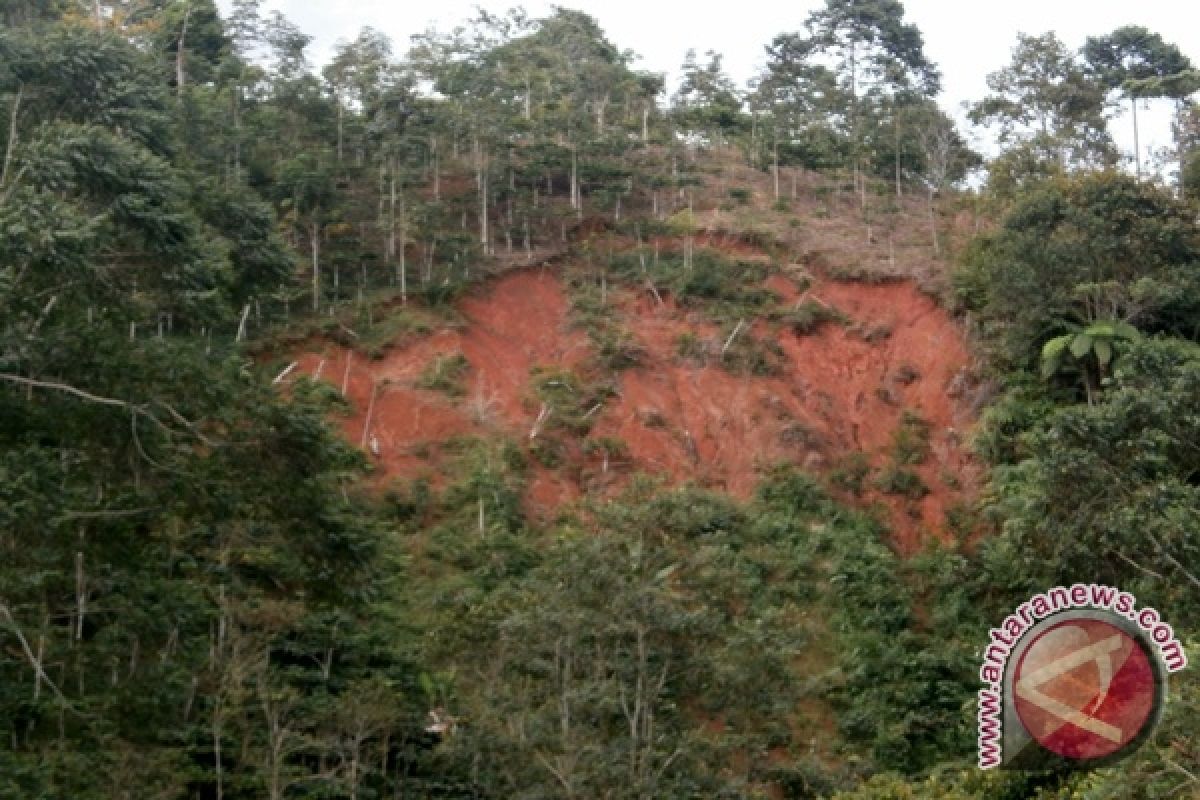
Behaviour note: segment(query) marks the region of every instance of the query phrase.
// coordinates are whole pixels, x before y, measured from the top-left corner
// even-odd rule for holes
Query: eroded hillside
[[[676,485],[690,482],[746,498],[766,471],[779,464],[796,464],[825,477],[833,489],[859,505],[876,506],[890,522],[899,549],[912,552],[927,535],[946,535],[961,522],[953,518],[976,489],[978,474],[962,442],[971,424],[969,354],[958,323],[910,281],[852,282],[832,280],[819,269],[772,269],[761,283],[776,313],[744,320],[731,332],[662,289],[613,285],[603,297],[611,323],[627,334],[631,365],[607,366],[575,313],[562,266],[518,269],[479,285],[456,305],[458,317],[371,357],[328,341],[312,341],[299,355],[299,372],[346,389],[351,409],[337,420],[347,437],[372,452],[377,486],[420,478],[441,483],[444,447],[458,437],[502,435],[520,441],[534,467],[527,488],[527,508],[544,516],[588,493],[613,493],[640,472]],[[770,358],[770,369],[732,369],[726,356],[749,343]],[[807,313],[825,308],[829,316],[798,327],[786,313]]]

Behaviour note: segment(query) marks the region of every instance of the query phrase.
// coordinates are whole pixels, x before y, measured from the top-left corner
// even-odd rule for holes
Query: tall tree
[[[829,121],[848,105],[834,72],[825,66],[814,62],[811,44],[802,34],[791,33],[778,35],[766,48],[767,60],[764,71],[756,81],[750,104],[756,115],[761,115],[774,174],[774,188],[777,200],[779,196],[779,169],[781,164],[798,164],[816,169],[841,164],[842,156],[837,138],[839,134]]]
[[[886,109],[908,101],[904,98],[935,97],[940,91],[940,72],[925,54],[922,34],[916,26],[904,21],[904,8],[900,0],[826,0],[826,6],[812,12],[806,22],[807,40],[795,43],[796,57],[808,57],[827,62],[835,72],[842,95],[848,102],[841,115],[843,128],[849,140],[856,182],[860,182],[864,209],[866,204],[865,185],[861,175],[870,158],[867,131],[871,121],[887,115]]]
[[[1168,43],[1159,35],[1139,26],[1124,26],[1103,37],[1090,37],[1084,45],[1083,54],[1088,65],[1109,90],[1121,90],[1127,94],[1131,103],[1134,138],[1135,167],[1137,176],[1141,177],[1141,158],[1137,111],[1138,98],[1177,96],[1179,91],[1163,80],[1184,73],[1192,68],[1191,63],[1175,45]]]
[[[681,69],[682,77],[680,85],[673,98],[673,103],[676,117],[682,130],[705,136],[718,144],[731,134],[744,129],[746,122],[742,109],[743,101],[734,83],[722,66],[723,56],[715,51],[706,52],[707,62],[702,64],[698,62],[694,50],[689,50]]]
[[[969,116],[973,123],[997,127],[999,144],[1027,153],[1051,153],[1052,167],[1062,171],[1073,165],[1092,165],[1113,163],[1114,151],[1106,124],[1106,87],[1085,69],[1079,58],[1051,32],[1038,36],[1019,35],[1010,65],[988,76],[987,83],[993,93],[972,107]]]

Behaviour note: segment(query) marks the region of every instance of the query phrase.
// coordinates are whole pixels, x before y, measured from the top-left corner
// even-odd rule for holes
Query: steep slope
[[[454,437],[475,434],[507,434],[535,452],[556,410],[539,398],[532,378],[549,370],[608,382],[611,395],[590,409],[587,430],[564,440],[558,459],[537,458],[527,494],[530,510],[546,513],[586,492],[613,492],[638,471],[661,477],[671,484],[694,482],[747,498],[765,470],[779,463],[794,463],[827,475],[842,475],[841,486],[861,504],[878,504],[890,521],[899,549],[911,552],[925,536],[947,532],[947,512],[971,496],[978,473],[961,443],[972,418],[963,390],[969,359],[962,333],[949,315],[907,281],[871,285],[819,279],[803,292],[784,274],[773,274],[764,285],[789,305],[814,300],[839,309],[846,324],[827,323],[804,335],[758,320],[747,335],[775,341],[784,357],[775,375],[733,374],[721,365],[680,357],[677,344],[684,334],[719,349],[721,332],[701,315],[629,290],[614,290],[612,309],[635,336],[641,352],[638,365],[614,373],[597,368],[587,335],[572,327],[569,301],[557,272],[531,269],[511,272],[481,286],[457,306],[464,322],[387,352],[374,362],[333,344],[310,347],[300,358],[300,371],[337,385],[345,380],[353,411],[339,422],[348,438],[366,445],[376,436],[378,484],[425,475],[437,482],[443,446]],[[928,440],[906,469],[919,477],[919,489],[903,495],[885,493],[874,479],[894,465],[898,431],[915,420]],[[460,396],[417,387],[436,360],[463,356],[467,365]]]

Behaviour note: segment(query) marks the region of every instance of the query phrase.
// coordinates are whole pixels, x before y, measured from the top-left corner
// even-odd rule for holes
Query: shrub
[[[866,479],[870,472],[870,466],[866,456],[861,452],[855,452],[843,457],[829,474],[829,480],[834,487],[857,496],[862,494]]]
[[[440,391],[452,397],[461,397],[465,395],[464,379],[470,368],[469,362],[461,352],[450,355],[438,356],[426,366],[416,384],[418,388],[434,391]]]
[[[899,465],[918,465],[924,463],[930,452],[930,424],[918,414],[907,410],[902,413],[900,423],[893,435],[892,452],[895,463]]]
[[[771,318],[788,326],[796,335],[807,335],[818,329],[821,325],[831,322],[843,325],[847,324],[848,318],[840,310],[812,299],[808,299],[789,309],[772,311]]]
[[[886,494],[902,496],[913,501],[918,501],[925,497],[930,491],[918,474],[914,471],[893,465],[884,470],[877,479],[875,484],[878,489]]]
[[[729,197],[740,205],[744,205],[749,202],[752,196],[752,192],[748,189],[742,187],[730,188],[728,192]]]

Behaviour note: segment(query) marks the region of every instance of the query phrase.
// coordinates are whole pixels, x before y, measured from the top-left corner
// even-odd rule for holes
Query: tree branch
[[[82,511],[66,510],[55,521],[68,521],[82,519],[107,519],[137,516],[153,512],[155,508],[148,507],[133,509],[107,509],[92,511]]]
[[[10,118],[9,133],[6,145],[6,150],[3,162],[3,166],[0,170],[0,189],[6,184],[17,139],[17,125],[20,106],[23,96],[24,84],[20,83],[14,98]]]
[[[43,381],[9,373],[0,373],[0,380],[25,386],[61,392],[95,404],[124,409],[129,411],[136,416],[147,418],[168,434],[177,433],[144,406],[118,399],[100,396],[67,384],[50,381]],[[197,430],[195,425],[184,417],[165,401],[157,400],[155,402],[169,412],[173,418],[206,443],[213,444]]]
[[[64,707],[74,711],[66,698],[46,673],[39,658],[34,653],[20,627],[16,622],[7,604],[0,600],[0,616],[9,626],[18,640],[25,655],[29,661],[39,679],[47,684],[62,703]]]

